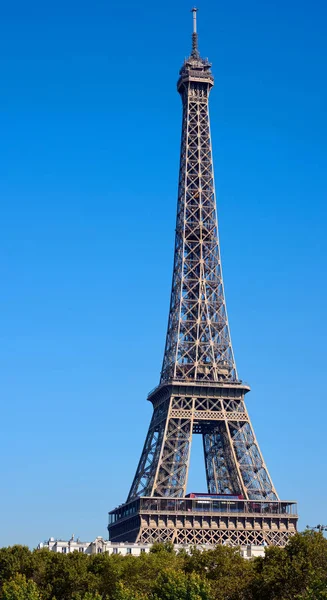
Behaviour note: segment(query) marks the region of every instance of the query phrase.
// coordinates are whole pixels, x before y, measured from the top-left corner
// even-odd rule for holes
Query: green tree
[[[90,593],[94,594],[99,591],[99,578],[89,571],[90,557],[81,553],[76,552],[69,554],[54,553],[50,552],[48,557],[42,556],[43,563],[39,564],[34,576],[40,588],[44,593],[46,600],[55,596],[57,600],[72,600],[74,597],[79,598],[83,598],[86,593]],[[43,564],[44,569],[40,568]]]
[[[249,584],[252,580],[253,574],[253,565],[251,561],[244,560],[241,555],[238,548],[232,548],[225,546],[217,546],[215,549],[202,552],[194,548],[191,555],[184,558],[186,572],[195,572],[203,579],[207,580],[211,585],[211,591],[212,597],[216,600],[242,600],[247,597]]]
[[[161,574],[158,577],[151,596],[155,600],[212,600],[213,596],[211,595],[209,583],[196,573],[189,573],[187,574],[181,571],[171,571]]]
[[[99,584],[98,590],[101,595],[105,596],[109,596],[110,600],[114,599],[123,593],[129,593],[137,597],[148,597],[151,593],[159,573],[166,571],[179,569],[179,565],[183,566],[183,561],[177,557],[175,552],[171,552],[170,547],[166,548],[162,545],[158,546],[154,552],[144,553],[137,557],[132,556],[110,555],[98,555],[91,558],[90,570],[98,576]]]
[[[108,598],[103,599],[103,597],[97,592],[93,593],[89,592],[86,592],[83,597],[78,594],[74,595],[74,600],[108,600]]]
[[[4,582],[1,593],[1,600],[40,600],[41,596],[37,586],[35,582],[31,580],[26,579],[25,575],[17,574],[8,581]]]
[[[301,594],[296,596],[296,600],[326,600],[327,598],[327,587],[326,583],[315,583],[317,584],[312,584],[306,591]]]
[[[154,553],[165,552],[172,554],[174,554],[175,553],[174,548],[174,544],[171,542],[167,542],[163,543],[155,542],[150,549],[150,553]]]
[[[143,594],[133,590],[128,587],[123,583],[119,582],[116,589],[114,596],[114,600],[147,600],[147,596]]]
[[[295,535],[284,548],[271,547],[266,549],[265,557],[254,561],[255,572],[253,580],[250,586],[253,600],[294,600],[298,598],[305,599],[324,599],[327,581],[327,541],[321,533],[309,531]]]
[[[89,557],[88,572],[97,580],[97,590],[101,596],[106,597],[107,595],[110,599],[114,598],[120,582],[121,582],[128,578],[124,576],[124,570],[128,570],[128,565],[124,565],[124,561],[129,562],[129,557],[124,557],[119,555],[98,554]]]
[[[31,577],[33,571],[32,560],[32,554],[27,546],[16,545],[14,546],[0,549],[0,585],[4,582],[15,576],[18,573],[25,574],[27,578]]]

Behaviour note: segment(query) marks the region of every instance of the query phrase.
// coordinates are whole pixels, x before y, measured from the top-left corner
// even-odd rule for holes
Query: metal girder
[[[250,388],[238,379],[230,335],[224,290],[218,232],[208,100],[214,83],[210,63],[200,57],[197,46],[197,34],[194,30],[192,53],[181,68],[178,89],[182,99],[183,111],[174,262],[169,318],[160,384],[149,396],[154,408],[153,415],[140,460],[127,502],[138,502],[140,497],[185,498],[193,434],[202,434],[208,493],[235,495],[250,501],[277,501],[278,497],[259,448],[244,401],[244,395]],[[291,529],[286,531],[288,520],[281,520],[280,530],[273,531],[277,526],[273,518],[270,524],[263,519],[261,525],[254,523],[253,516],[238,525],[236,532],[230,517],[226,523],[213,517],[209,525],[203,522],[203,530],[189,521],[186,528],[173,522],[167,513],[155,525],[138,521],[136,516],[132,517],[133,534],[141,541],[167,540],[176,534],[176,542],[185,543],[275,543],[282,546],[296,530],[296,516],[291,521]],[[124,528],[128,527],[125,521],[121,528],[117,524],[111,525],[122,536],[127,535]],[[171,524],[163,527],[163,521]]]
[[[153,484],[157,469],[166,426],[167,413],[169,405],[166,403],[158,406],[153,414],[150,425],[141,456],[128,498],[128,501],[134,497],[151,495]]]
[[[211,546],[215,546],[219,544],[230,546],[244,546],[253,545],[257,546],[268,545],[285,546],[291,537],[296,533],[296,528],[291,532],[287,531],[271,530],[258,528],[256,529],[229,529],[222,528],[216,529],[209,527],[204,529],[198,528],[181,529],[173,528],[142,527],[138,539],[138,543],[153,543],[157,542],[166,543],[169,541],[176,544],[191,545],[199,546],[207,544]]]
[[[191,59],[182,69],[183,81],[180,85],[183,107],[183,120],[176,232],[174,267],[169,318],[165,352],[162,370],[161,381],[172,379],[217,381],[222,380],[235,380],[237,376],[229,330],[224,292],[219,246],[212,155],[208,105],[208,98],[213,82],[209,64],[199,59]],[[207,81],[198,80],[190,75],[185,76],[195,65],[207,77]]]
[[[128,499],[129,501],[138,496],[156,496],[183,497],[186,493],[190,454],[193,433],[200,433],[203,437],[204,456],[207,479],[208,493],[227,493],[241,495],[250,500],[277,500],[278,497],[269,476],[252,429],[242,393],[237,400],[228,398],[229,392],[235,393],[235,387],[230,390],[225,386],[222,391],[226,398],[210,397],[210,389],[203,388],[208,394],[200,397],[192,395],[186,396],[170,394],[169,398],[158,404],[155,408],[139,465]]]
[[[174,266],[168,327],[161,379],[161,384],[172,381],[211,383],[237,385],[237,374],[230,336],[224,292],[218,235],[208,103],[209,94],[213,84],[209,63],[194,55],[183,65],[178,86],[183,105],[183,117]],[[241,494],[250,499],[277,499],[277,495],[269,476],[253,432],[243,398],[233,399],[232,389],[222,401],[210,396],[209,388],[205,397],[171,395],[163,405],[155,405],[154,413],[138,468],[128,499],[143,495],[183,497],[186,492],[192,434],[202,432],[208,492]]]

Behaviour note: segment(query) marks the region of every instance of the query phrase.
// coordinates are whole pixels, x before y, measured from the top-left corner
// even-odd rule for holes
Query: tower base
[[[138,542],[143,543],[166,542],[189,545],[214,545],[222,544],[231,546],[250,545],[268,545],[285,546],[290,538],[297,530],[297,506],[295,502],[277,501],[258,501],[199,498],[172,498],[142,497],[121,506],[109,513],[109,537],[112,542]]]

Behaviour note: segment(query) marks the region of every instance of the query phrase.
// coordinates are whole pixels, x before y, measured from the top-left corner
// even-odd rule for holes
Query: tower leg
[[[162,452],[159,461],[157,475],[154,483],[153,492],[154,496],[184,497],[186,493],[186,489],[192,436],[192,419],[170,417],[168,421]]]
[[[209,428],[209,432],[203,433],[203,440],[204,454],[208,492],[212,494],[226,494],[239,495],[243,493],[242,487],[238,477],[237,470],[230,446],[227,428],[228,426],[226,422],[222,421],[213,427]]]
[[[151,495],[155,478],[165,432],[168,406],[167,403],[164,405],[159,405],[154,411],[149,428],[139,463],[137,469],[128,497],[127,502],[138,496],[149,496]]]

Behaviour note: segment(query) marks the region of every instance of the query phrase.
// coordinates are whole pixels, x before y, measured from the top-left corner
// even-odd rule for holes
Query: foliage
[[[297,599],[306,600],[323,600],[327,582],[327,541],[321,533],[309,531],[294,536],[289,542],[285,549],[273,547],[266,549],[265,557],[256,560],[254,579],[251,584],[252,595],[249,597],[254,600],[293,600]]]
[[[242,558],[237,548],[232,548],[225,546],[217,546],[215,549],[204,552],[194,549],[191,556],[185,558],[185,570],[190,573],[194,572],[199,574],[203,578],[211,582],[212,596],[215,600],[243,600],[245,592],[251,579],[253,571],[253,562],[245,560]]]
[[[41,596],[38,587],[35,582],[31,579],[27,580],[25,576],[19,573],[7,581],[5,581],[2,588],[1,599],[4,600],[40,600]]]
[[[82,553],[62,554],[41,550],[30,551],[26,546],[16,546],[0,549],[0,600],[327,600],[327,541],[321,533],[306,532],[292,537],[286,548],[271,547],[266,549],[265,557],[248,560],[242,558],[237,548],[218,546],[214,549],[202,552],[194,548],[190,554],[183,550],[176,553],[172,544],[154,544],[150,553],[143,553],[139,557],[103,554],[87,555]]]
[[[181,571],[170,571],[159,575],[157,579],[154,587],[152,596],[153,600],[211,600],[210,587],[205,578],[201,578],[198,574],[194,573],[187,574]]]

